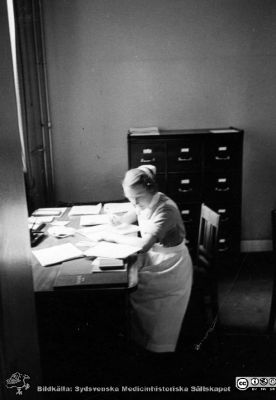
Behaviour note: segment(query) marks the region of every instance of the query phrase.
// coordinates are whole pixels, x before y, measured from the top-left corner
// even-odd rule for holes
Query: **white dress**
[[[132,314],[132,336],[135,341],[148,350],[155,352],[171,352],[175,350],[184,315],[187,308],[192,286],[192,262],[187,248],[185,244],[185,231],[180,213],[175,203],[162,193],[157,193],[148,209],[137,215],[142,237],[146,233],[151,233],[157,237],[157,242],[146,254],[140,254],[137,261],[138,267],[138,289],[131,294]]]

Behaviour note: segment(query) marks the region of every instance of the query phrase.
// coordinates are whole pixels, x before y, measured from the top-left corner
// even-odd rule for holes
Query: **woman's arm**
[[[146,235],[142,238],[134,236],[123,235],[110,233],[111,234],[103,234],[102,238],[100,239],[104,240],[121,244],[123,244],[141,247],[141,252],[146,252],[155,244],[156,240],[156,236],[154,236],[150,234]]]

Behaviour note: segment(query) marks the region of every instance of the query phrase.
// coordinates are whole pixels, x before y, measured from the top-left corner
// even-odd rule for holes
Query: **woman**
[[[122,235],[109,235],[105,239],[124,244],[139,245],[142,249],[138,257],[138,289],[131,294],[131,302],[133,310],[132,330],[134,340],[144,348],[153,352],[171,352],[175,350],[182,322],[189,300],[192,282],[192,264],[189,253],[185,245],[185,230],[180,213],[176,204],[163,193],[158,192],[155,178],[156,170],[154,166],[148,165],[129,170],[126,174],[123,181],[123,188],[125,195],[134,206],[134,210],[125,214],[120,220],[114,216],[113,223],[132,223],[138,220],[141,233],[141,238]]]

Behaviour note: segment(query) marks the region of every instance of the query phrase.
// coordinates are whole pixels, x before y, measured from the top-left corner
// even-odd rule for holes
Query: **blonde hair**
[[[147,190],[155,193],[157,190],[157,185],[155,175],[156,177],[156,167],[152,165],[142,165],[144,166],[140,166],[137,168],[131,169],[126,172],[124,179],[122,183],[123,186],[132,187],[136,185],[141,185]]]

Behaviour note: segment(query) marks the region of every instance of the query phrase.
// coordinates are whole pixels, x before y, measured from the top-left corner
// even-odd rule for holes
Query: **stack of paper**
[[[133,205],[129,202],[125,202],[121,203],[106,203],[104,206],[104,212],[107,213],[113,213],[111,214],[120,213],[126,213],[126,212],[134,210],[134,209]]]
[[[88,257],[105,257],[119,259],[124,259],[131,255],[136,253],[141,250],[141,247],[136,246],[132,246],[121,244],[113,243],[102,241],[101,241],[89,249],[84,252],[84,255]]]
[[[130,128],[129,131],[133,136],[153,135],[159,135],[160,133],[158,127],[152,126],[150,127]]]
[[[71,209],[68,215],[71,216],[88,215],[92,215],[99,214],[101,210],[102,206],[102,204],[100,203],[96,205],[91,205],[73,206]]]
[[[33,250],[33,253],[42,266],[52,265],[55,264],[68,260],[83,257],[83,253],[80,250],[70,243],[66,243],[68,244],[65,244],[54,246],[48,248],[37,250]]]
[[[66,211],[66,207],[55,207],[53,208],[40,208],[34,211],[35,212],[31,215],[35,217],[41,216],[45,217],[46,216],[60,216]]]
[[[215,129],[209,131],[212,133],[231,133],[240,132],[237,129],[233,128],[228,128],[224,129]]]

